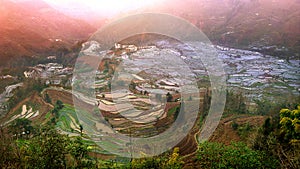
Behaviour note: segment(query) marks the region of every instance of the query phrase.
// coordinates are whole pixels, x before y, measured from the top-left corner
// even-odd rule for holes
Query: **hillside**
[[[177,0],[173,1],[167,0],[160,4],[133,12],[133,13],[142,11],[155,12],[169,13],[186,19],[199,28],[215,43],[231,46],[253,48],[253,49],[266,47],[274,45],[288,47],[291,53],[299,53],[300,45],[299,39],[300,33],[300,0],[288,0],[284,1],[276,0],[191,0],[183,1]],[[273,50],[279,55],[281,50],[285,51],[287,49],[274,49],[277,47],[273,47]],[[259,49],[263,51],[267,49]]]
[[[43,53],[57,51],[58,49],[70,47],[72,45],[76,42],[87,39],[92,32],[96,31],[93,27],[83,21],[77,20],[69,17],[55,10],[42,1],[38,0],[15,1],[5,0],[0,0],[0,25],[1,23],[0,32],[1,38],[0,42],[1,64],[2,66],[6,64],[9,59],[25,56],[30,56]]]
[[[116,19],[132,14],[136,14],[146,12],[165,13],[181,17],[187,20],[202,30],[214,43],[234,47],[241,47],[268,52],[271,54],[275,53],[278,55],[286,54],[298,56],[300,44],[299,39],[300,31],[300,0],[287,0],[283,1],[279,0],[184,0],[163,0],[158,2],[153,2],[152,5],[143,7],[138,9],[119,12],[116,16],[109,16]],[[98,28],[104,25],[109,18],[105,17],[102,10],[97,6],[92,7],[84,4],[74,2],[64,7],[50,3],[54,8],[69,16],[80,18]],[[284,48],[289,48],[288,51]]]

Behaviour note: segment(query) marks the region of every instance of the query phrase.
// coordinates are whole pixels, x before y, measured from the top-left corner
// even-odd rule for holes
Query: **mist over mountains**
[[[292,168],[299,169],[300,157],[300,0],[0,0],[0,168],[124,168],[208,168]],[[204,34],[200,33],[198,27]]]
[[[171,13],[177,16],[183,17],[202,30],[213,42],[217,42],[221,44],[238,47],[253,46],[264,46],[273,45],[284,46],[299,52],[300,43],[299,39],[300,35],[300,0],[287,0],[283,1],[277,0],[190,0],[184,1],[176,0],[174,1],[165,1],[160,6],[151,7],[147,8],[146,11],[155,11]]]
[[[108,17],[102,15],[100,10],[97,14],[97,5],[93,8],[74,3],[64,7],[46,3],[41,0],[0,0],[0,34],[2,38],[0,41],[1,65],[5,65],[7,61],[16,58],[23,56],[32,56],[38,54],[53,52],[60,48],[67,48],[79,41],[87,40],[92,33],[111,19],[123,16],[145,12],[159,12],[166,13],[181,17],[187,20],[202,30],[214,44],[219,44],[227,46],[250,49],[269,52],[268,54],[277,55],[289,55],[296,58],[299,57],[300,41],[300,0],[287,0],[283,1],[277,0],[188,0],[184,1],[180,0],[165,0],[152,5],[133,10],[121,12],[119,14]]]
[[[86,39],[96,30],[84,21],[75,19],[65,15],[49,6],[48,4],[40,0],[18,1],[0,0],[0,25],[1,23],[0,32],[1,38],[0,42],[1,64],[4,65],[10,59],[25,56],[31,56],[37,54],[54,51],[60,48],[68,47],[79,41]]]
[[[241,47],[239,46],[258,45],[264,46],[273,45],[283,46],[298,50],[300,46],[299,38],[300,34],[300,0],[294,0],[216,0],[163,0],[135,10],[121,12],[116,16],[111,16],[113,19],[131,14],[146,12],[157,12],[166,13],[181,17],[187,20],[199,28],[213,41],[225,45]],[[58,10],[66,14],[86,21],[96,27],[102,26],[106,16],[100,9],[100,7],[96,5],[92,7],[74,3],[70,3],[68,7],[53,6]]]

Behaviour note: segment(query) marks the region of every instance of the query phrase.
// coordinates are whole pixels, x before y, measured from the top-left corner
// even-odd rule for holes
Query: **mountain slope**
[[[287,0],[283,1],[279,0],[188,0],[184,1],[178,0],[166,0],[159,4],[135,12],[145,11],[169,13],[186,19],[198,27],[214,42],[237,47],[246,47],[249,45],[264,46],[273,45],[284,46],[294,50],[295,53],[300,50],[300,0]]]
[[[68,17],[52,8],[42,1],[40,0],[11,1],[7,0],[1,0],[0,3],[0,33],[1,37],[0,42],[0,58],[4,61],[0,63],[3,65],[12,57],[17,58],[21,56],[30,56],[39,53],[49,52],[62,47],[67,47],[74,44],[77,41],[87,39],[95,30],[94,28],[85,22]]]

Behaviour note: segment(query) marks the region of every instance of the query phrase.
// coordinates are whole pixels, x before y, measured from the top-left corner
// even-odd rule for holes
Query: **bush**
[[[247,113],[247,112],[246,103],[245,105],[246,99],[244,95],[243,97],[243,93],[240,92],[226,91],[226,104],[224,110],[224,114],[243,114]]]
[[[280,160],[281,168],[299,168],[300,164],[300,133],[299,129],[300,125],[300,107],[298,104],[293,111],[287,108],[281,109],[279,113],[275,117],[266,119],[265,123],[260,129],[253,145],[253,148],[265,151],[269,156],[273,156]]]
[[[231,124],[231,125],[234,130],[237,130],[239,126],[235,121]]]
[[[222,168],[246,168],[250,169],[265,168],[276,168],[278,163],[276,159],[269,157],[263,152],[257,150],[253,150],[248,147],[243,143],[233,143],[229,146],[219,143],[215,143],[205,142],[199,145],[199,149],[197,152],[197,161],[199,165],[199,168],[215,168],[213,169]]]
[[[153,168],[154,169],[179,169],[183,167],[183,162],[179,156],[179,148],[174,148],[173,153],[165,155],[165,156],[158,157],[154,157],[141,159],[137,159],[133,160],[128,168],[137,169]]]
[[[242,139],[246,139],[252,130],[253,130],[251,125],[248,123],[244,124],[243,124],[238,127],[238,134]]]
[[[285,109],[281,109],[280,114],[280,123],[279,121],[280,127],[280,133],[284,136],[284,140],[288,142],[292,140],[296,140],[300,141],[300,105],[296,107],[297,108],[293,110]]]
[[[51,104],[52,101],[49,95],[48,94],[47,92],[45,95],[45,100],[46,102]]]

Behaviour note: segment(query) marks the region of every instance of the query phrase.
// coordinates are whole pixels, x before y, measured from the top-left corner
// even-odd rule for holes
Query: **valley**
[[[133,169],[156,168],[168,169],[217,168],[298,168],[300,161],[300,67],[299,40],[300,0],[161,0],[106,1],[92,1],[8,0],[0,0],[0,168],[119,168]]]
[[[96,145],[107,147],[118,147],[124,144],[120,142],[108,143],[105,138],[115,137],[113,133],[120,133],[132,137],[152,137],[169,129],[175,121],[182,101],[181,88],[184,84],[190,84],[195,77],[199,86],[200,95],[184,96],[188,100],[198,100],[200,104],[199,111],[200,115],[204,113],[205,100],[210,94],[209,76],[200,58],[194,57],[195,53],[183,44],[160,40],[150,46],[137,47],[133,52],[125,49],[115,49],[105,52],[105,58],[99,65],[94,82],[87,78],[83,83],[76,83],[76,79],[73,75],[73,67],[67,67],[55,62],[55,58],[46,63],[26,68],[22,76],[26,79],[39,79],[48,86],[41,92],[41,96],[34,96],[40,99],[47,97],[51,98],[52,104],[60,100],[67,106],[60,115],[57,127],[62,133],[74,136],[80,136],[80,125],[84,126],[82,132],[91,141],[95,141]],[[287,61],[271,56],[262,54],[258,52],[215,46],[219,58],[223,64],[218,66],[223,66],[226,73],[228,89],[241,91],[245,94],[247,104],[256,107],[254,100],[266,98],[273,100],[285,99],[285,95],[299,96],[299,60],[291,60]],[[22,102],[17,106],[18,114],[13,110],[7,114],[3,112],[5,122],[4,126],[16,119],[22,117],[34,120],[49,121],[51,116],[50,112],[44,112],[45,108],[49,106],[45,103],[39,104]],[[2,105],[12,96],[12,91],[23,85],[21,83],[7,86],[1,96]],[[94,99],[83,93],[70,90],[72,85],[79,87],[83,85],[96,91]],[[196,132],[199,127],[196,122],[191,124],[192,129],[184,139],[192,142],[197,143],[196,136],[200,133]],[[92,43],[85,43],[84,53],[92,53],[98,44]],[[177,144],[183,149],[181,153],[187,155],[195,151],[195,147],[186,149],[183,141]],[[83,108],[85,119],[80,119],[83,115],[78,116],[74,108],[74,101]],[[94,132],[102,137],[102,141],[90,138]],[[181,60],[192,70],[186,71],[186,67],[180,65],[176,58]],[[212,136],[211,140],[218,140],[220,129],[216,131],[216,136]],[[103,150],[97,148],[96,151],[101,154],[111,154]],[[90,78],[89,72],[85,70],[81,73]],[[103,115],[102,119],[98,120],[99,112]],[[222,136],[219,141],[223,142],[227,139]],[[221,124],[228,126],[226,121]],[[229,140],[241,139],[237,137]],[[254,125],[262,124],[262,119],[259,123]],[[168,94],[173,97],[168,99]],[[3,110],[7,107],[1,106]],[[94,127],[89,124],[96,124]],[[243,118],[238,117],[238,121]]]

